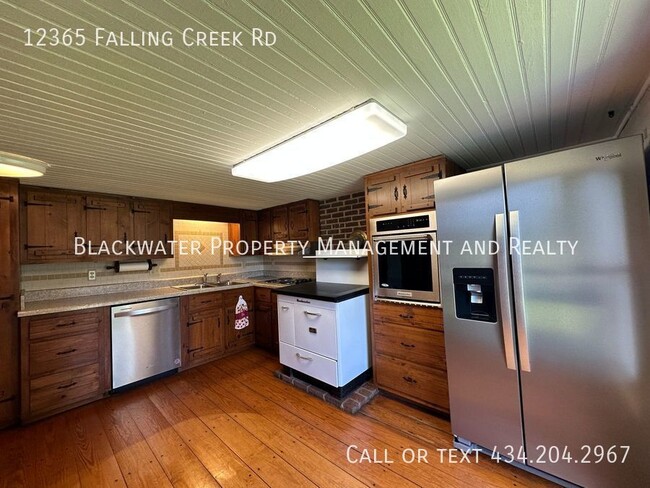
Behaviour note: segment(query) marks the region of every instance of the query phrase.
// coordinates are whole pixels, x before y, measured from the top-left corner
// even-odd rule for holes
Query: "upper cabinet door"
[[[26,263],[67,260],[75,257],[75,237],[82,237],[85,233],[85,227],[83,219],[83,204],[81,195],[52,191],[28,190],[22,194],[23,206],[23,218],[21,238],[22,261]]]
[[[432,158],[413,165],[405,169],[402,174],[400,190],[400,198],[403,212],[432,208],[435,208],[435,201],[434,182],[444,177],[442,170],[443,160],[440,158]]]
[[[130,207],[129,202],[126,198],[88,195],[84,199],[85,234],[87,249],[92,252],[103,252],[101,245],[105,242],[110,251],[125,252],[125,241],[133,239]]]
[[[399,213],[401,204],[399,185],[400,181],[398,172],[392,172],[390,173],[383,173],[366,177],[366,199],[367,213],[368,217]]]
[[[289,238],[298,240],[307,239],[309,238],[309,209],[306,202],[302,202],[289,205],[288,209],[289,215]]]
[[[272,239],[276,241],[284,241],[289,238],[288,225],[288,211],[286,206],[282,206],[271,209],[272,223]]]
[[[273,237],[271,227],[271,213],[270,209],[267,209],[258,211],[258,220],[257,224],[258,234],[258,239],[263,242],[266,241],[271,241]]]
[[[168,202],[153,200],[138,199],[133,201],[131,210],[133,223],[133,240],[138,241],[141,247],[144,251],[141,255],[164,257],[169,257],[173,254],[169,242],[172,238],[172,225],[170,204]]]
[[[435,207],[435,181],[465,172],[444,156],[437,156],[366,176],[365,180],[367,213],[369,217],[421,210]]]
[[[258,239],[258,221],[257,212],[248,210],[242,212],[242,215],[240,223],[240,239],[249,243],[250,244],[254,241]]]

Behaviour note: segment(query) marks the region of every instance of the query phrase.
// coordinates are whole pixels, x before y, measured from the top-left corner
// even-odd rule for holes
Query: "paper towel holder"
[[[153,263],[151,259],[147,259],[146,261],[138,262],[127,262],[130,264],[142,264],[142,271],[150,271],[159,264]],[[106,266],[107,270],[113,269],[116,273],[120,273],[120,261],[114,261],[113,266]]]

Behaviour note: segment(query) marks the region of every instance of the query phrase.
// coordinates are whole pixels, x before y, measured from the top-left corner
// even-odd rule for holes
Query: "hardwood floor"
[[[436,448],[451,448],[450,425],[446,421],[382,396],[376,398],[356,415],[350,415],[278,380],[270,373],[278,367],[277,360],[259,349],[232,356],[27,426],[0,432],[0,485],[6,487],[32,486],[77,487],[119,486],[140,487],[266,486],[375,487],[538,487],[555,485],[507,465],[497,464],[482,455],[477,462],[454,464],[442,461]],[[427,462],[408,464],[400,457],[405,449],[427,452]],[[352,459],[358,462],[364,452],[393,463],[348,462],[348,449]]]

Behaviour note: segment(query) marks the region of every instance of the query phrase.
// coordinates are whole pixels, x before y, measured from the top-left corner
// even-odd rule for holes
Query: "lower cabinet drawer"
[[[377,354],[375,358],[375,376],[379,387],[403,394],[408,397],[442,409],[448,411],[449,407],[447,376],[445,371],[426,367],[400,359]]]
[[[33,377],[86,364],[99,362],[99,332],[93,332],[73,336],[65,337],[37,342],[32,342],[29,346],[29,352],[30,376]]]
[[[333,386],[338,387],[337,362],[328,358],[319,355],[294,346],[280,342],[280,363]]]
[[[189,296],[188,300],[190,313],[207,308],[221,308],[223,300],[221,292],[212,292],[210,293],[202,293]]]
[[[53,338],[53,337],[95,331],[99,328],[100,314],[96,309],[89,312],[78,312],[62,313],[35,317],[30,320],[29,333],[29,338],[33,340]]]
[[[337,341],[336,320],[336,312],[332,310],[299,304],[295,306],[294,318],[295,336],[295,345],[302,348],[336,360],[338,355],[337,351],[338,345]]]
[[[72,369],[30,380],[30,415],[36,416],[60,409],[76,403],[95,398],[101,395],[98,363],[86,366]]]
[[[444,333],[436,330],[429,330],[408,326],[402,326],[383,323],[374,323],[374,332],[375,349],[377,353],[410,361],[425,366],[446,370],[446,364],[444,338]]]

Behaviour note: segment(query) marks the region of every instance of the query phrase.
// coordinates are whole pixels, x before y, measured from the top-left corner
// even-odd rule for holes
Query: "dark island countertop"
[[[285,287],[277,290],[277,294],[305,298],[309,298],[338,303],[350,299],[369,293],[369,287],[366,285],[334,283],[328,282],[313,281]]]

